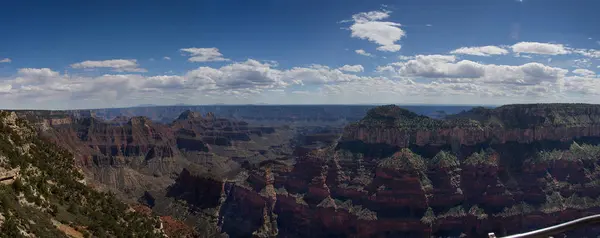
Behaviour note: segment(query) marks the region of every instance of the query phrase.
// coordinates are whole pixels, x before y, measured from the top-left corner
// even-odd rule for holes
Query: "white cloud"
[[[377,50],[381,51],[396,52],[400,50],[401,49],[401,45],[393,44],[391,45],[386,45],[378,47],[377,46]]]
[[[386,65],[384,66],[377,66],[375,71],[379,73],[385,74],[389,74],[393,75],[398,73],[397,72],[395,68],[391,65]]]
[[[224,58],[222,54],[220,53],[218,48],[212,47],[214,48],[188,48],[180,49],[180,51],[184,52],[191,56],[188,60],[188,61],[193,62],[202,62],[223,61],[228,61],[229,59]]]
[[[435,78],[445,77],[450,78],[474,78],[481,77],[484,73],[483,67],[479,64],[471,61],[465,60],[455,63],[456,57],[452,55],[417,55],[414,59],[404,62],[399,62],[389,65],[396,67],[396,71],[398,75],[405,76]],[[381,68],[377,70],[390,70],[390,68]]]
[[[545,82],[550,83],[556,83],[560,84],[568,70],[547,66],[543,64],[535,62],[517,66],[501,65],[485,65],[485,82],[499,82],[508,84],[523,85],[538,85]]]
[[[414,59],[414,56],[407,56],[401,55],[397,57],[399,58],[397,59],[404,61]]]
[[[307,68],[303,67],[295,67],[289,70],[283,71],[283,76],[285,81],[289,82],[305,84],[321,84],[340,83],[356,81],[363,80],[367,80],[371,78],[367,77],[362,77],[351,74],[344,74],[341,70],[337,69],[332,69],[326,66],[320,65],[313,65]]]
[[[520,42],[511,46],[512,51],[518,54],[523,53],[535,54],[550,55],[558,55],[569,54],[570,52],[568,48],[561,44],[544,43],[536,42]]]
[[[9,58],[3,58],[5,59],[1,59],[0,62],[1,63],[9,63],[13,61]]]
[[[583,69],[579,68],[581,69],[576,69],[572,71],[572,73],[577,74],[583,76],[594,76],[595,74],[595,72],[587,69]]]
[[[114,59],[112,60],[94,61],[90,61],[90,60],[72,64],[70,65],[72,68],[81,69],[106,68],[110,68],[112,71],[119,72],[147,72],[147,70],[139,67],[137,60],[133,59]]]
[[[600,95],[600,79],[586,76],[573,76],[565,78],[564,83],[564,89],[569,92],[585,95]]]
[[[590,59],[586,58],[582,58],[580,59],[575,59],[571,61],[570,65],[571,65],[576,68],[588,68],[592,66],[592,63]]]
[[[363,66],[361,65],[345,65],[339,68],[338,69],[342,71],[351,72],[363,72],[364,70]]]
[[[167,56],[163,57],[163,60],[171,60],[171,58]]]
[[[172,75],[161,75],[157,76],[154,76],[150,77],[146,77],[144,86],[148,88],[183,88],[185,83],[186,83],[184,77],[180,76]]]
[[[25,85],[37,85],[44,84],[50,82],[55,81],[59,74],[59,73],[48,68],[22,68],[18,70],[18,76],[14,80],[14,84]]]
[[[103,106],[114,106],[119,102],[137,103],[142,99],[149,103],[165,100],[172,103],[249,103],[259,102],[274,103],[393,103],[400,97],[404,103],[442,103],[450,101],[454,103],[490,103],[576,101],[590,100],[600,94],[600,81],[595,73],[588,69],[575,69],[567,76],[569,71],[561,68],[586,66],[591,69],[594,60],[590,56],[579,59],[556,57],[533,58],[561,67],[554,67],[535,62],[518,65],[504,65],[462,60],[456,55],[433,55],[397,56],[398,62],[377,66],[376,71],[381,73],[380,77],[360,76],[356,74],[365,70],[362,65],[346,65],[336,68],[316,64],[302,67],[279,68],[276,61],[261,61],[250,59],[243,62],[230,62],[221,67],[200,67],[179,75],[172,74],[148,76],[137,74],[108,74],[97,76],[65,75],[48,68],[21,68],[15,75],[0,81],[0,105],[18,107],[22,105],[33,105],[39,107],[53,102],[64,106],[79,105],[90,108],[92,100]],[[74,64],[72,68],[108,68],[114,71],[128,72],[139,67],[136,61],[113,60],[109,61],[86,61]],[[507,50],[501,47],[483,46],[458,48],[450,53],[486,56],[508,54]],[[370,20],[384,19],[386,15],[379,12],[356,17]],[[571,53],[585,55],[594,51],[562,47]],[[194,50],[182,51],[207,59],[221,56],[210,56]],[[373,56],[361,49],[354,52],[362,55]],[[535,48],[537,52],[558,52]]]
[[[482,46],[478,47],[464,47],[456,49],[450,52],[452,54],[462,54],[480,56],[502,55],[509,54],[508,50],[502,48],[497,46]]]
[[[12,87],[12,85],[10,84],[0,84],[0,93],[9,93],[11,91]]]
[[[354,51],[356,52],[354,53],[356,53],[360,55],[371,57],[373,56],[373,55],[369,53],[362,49],[358,49]]]
[[[368,40],[377,44],[380,45],[376,50],[383,51],[395,52],[400,50],[401,46],[395,43],[407,34],[400,28],[401,24],[392,22],[380,21],[389,17],[390,11],[372,11],[370,12],[364,12],[353,15],[352,20],[353,23],[350,27],[351,33],[351,37]]]
[[[259,61],[250,59],[244,62],[236,62],[218,68],[206,67],[200,67],[181,75],[167,75],[145,76],[138,74],[106,74],[96,77],[61,74],[48,68],[26,68],[20,69],[15,77],[5,80],[0,86],[0,102],[20,102],[17,106],[30,105],[41,106],[40,102],[60,102],[63,107],[69,105],[91,106],[90,101],[94,101],[103,106],[115,106],[111,103],[129,102],[144,98],[148,100],[157,100],[161,99],[178,100],[172,103],[201,98],[208,100],[244,102],[244,98],[249,98],[266,93],[278,92],[291,86],[311,85],[311,88],[361,81],[368,81],[373,78],[344,73],[342,70],[320,65],[314,65],[307,67],[295,67],[287,69],[276,69],[277,62],[271,61]],[[347,65],[341,68],[348,70],[365,70],[359,65]]]
[[[576,49],[572,51],[574,52],[581,55],[592,58],[600,58],[600,50],[590,49]]]
[[[48,68],[22,68],[18,70],[19,75],[21,75],[29,77],[55,77],[59,75],[59,73]]]
[[[445,82],[463,82],[496,83],[526,85],[535,85],[544,82],[555,83],[559,83],[568,71],[564,69],[547,66],[540,63],[529,63],[518,66],[505,65],[483,64],[467,60],[457,61],[456,57],[451,55],[416,55],[415,59],[404,62],[398,62],[376,68],[378,72],[387,73],[399,77],[417,77],[434,79]]]
[[[250,59],[245,62],[230,64],[217,69],[209,67],[201,67],[185,74],[186,82],[189,86],[203,90],[239,90],[250,89],[254,90],[283,87],[287,86],[287,82],[282,81],[282,71],[271,68],[272,64],[264,63]]]
[[[381,20],[388,18],[389,16],[390,11],[372,11],[368,12],[364,12],[353,15],[352,18],[355,22],[365,22]]]

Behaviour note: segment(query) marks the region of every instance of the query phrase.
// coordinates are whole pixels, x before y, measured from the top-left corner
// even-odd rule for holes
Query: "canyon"
[[[74,153],[78,167],[84,171],[87,183],[97,189],[115,192],[119,198],[147,208],[190,236],[216,237],[392,237],[481,237],[490,232],[507,235],[539,228],[600,212],[600,105],[580,104],[527,104],[465,110],[457,113],[417,113],[392,105],[365,108],[361,118],[349,116],[345,119],[310,120],[285,116],[281,119],[245,116],[250,122],[231,116],[220,117],[214,113],[185,110],[175,116],[160,116],[154,119],[138,115],[113,114],[101,117],[89,112],[17,112],[19,116],[33,122],[43,136]],[[568,233],[578,237],[600,233],[597,228],[592,227]],[[164,109],[153,113],[148,109],[143,113],[162,114]],[[339,120],[340,124],[322,123]]]

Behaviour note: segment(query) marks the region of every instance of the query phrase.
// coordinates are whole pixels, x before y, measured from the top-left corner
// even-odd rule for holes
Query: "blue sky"
[[[138,1],[11,1],[0,8],[0,64],[0,108],[80,108],[182,103],[201,104],[223,103],[230,104],[262,103],[283,104],[339,103],[460,104],[491,104],[541,102],[595,102],[599,93],[600,31],[598,27],[600,2],[591,0],[568,1],[550,0],[499,0],[449,1],[445,0],[391,1],[336,0],[332,1],[215,1],[170,2]]]

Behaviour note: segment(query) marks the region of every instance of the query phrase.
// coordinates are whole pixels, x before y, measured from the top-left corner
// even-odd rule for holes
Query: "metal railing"
[[[579,228],[584,227],[598,223],[600,223],[600,215],[592,215],[556,225],[536,230],[524,233],[518,234],[502,237],[503,238],[521,238],[544,237],[550,237],[553,235],[561,234],[567,231],[573,230]],[[497,236],[493,233],[488,233],[489,238],[496,238]]]

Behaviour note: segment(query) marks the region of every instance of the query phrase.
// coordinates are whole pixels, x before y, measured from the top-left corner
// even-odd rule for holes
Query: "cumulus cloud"
[[[356,52],[354,53],[356,53],[360,55],[371,57],[373,56],[373,55],[369,53],[362,49],[358,49],[354,51]]]
[[[7,93],[11,91],[12,87],[12,85],[10,84],[0,84],[0,93]]]
[[[394,71],[403,76],[423,77],[430,78],[474,78],[481,77],[484,73],[484,69],[480,64],[466,60],[456,62],[456,57],[452,55],[417,55],[414,59],[403,62],[399,62],[391,64],[392,67],[384,68],[379,68],[380,71],[385,70],[389,71],[395,67]]]
[[[243,62],[236,62],[216,68],[208,67],[200,67],[181,75],[165,75],[145,76],[138,74],[106,74],[92,77],[86,76],[61,74],[48,68],[25,68],[19,69],[16,77],[5,80],[0,86],[0,96],[5,97],[11,97],[18,101],[23,100],[82,102],[88,100],[94,100],[103,103],[119,102],[126,98],[134,100],[140,98],[169,98],[173,99],[207,97],[221,98],[227,96],[235,98],[244,98],[285,89],[293,85],[311,85],[318,88],[324,85],[332,85],[362,81],[368,81],[373,78],[359,76],[347,73],[339,69],[321,65],[312,65],[308,67],[296,67],[285,69],[277,69],[277,62],[269,61],[261,61],[250,59]],[[361,65],[346,65],[340,68],[353,71],[359,71],[364,70]]]
[[[600,82],[597,78],[586,76],[573,76],[571,77],[566,77],[564,81],[564,89],[568,92],[580,94],[585,95],[600,95]]]
[[[414,56],[407,56],[401,55],[397,57],[399,58],[397,59],[404,61],[414,59]]]
[[[338,69],[331,69],[330,67],[321,65],[313,65],[310,67],[295,67],[289,70],[284,71],[283,73],[285,81],[303,84],[321,84],[340,83],[356,81],[363,80],[368,80],[368,77],[362,77],[351,74],[347,74]]]
[[[199,89],[208,90],[257,89],[263,89],[284,87],[288,84],[282,80],[282,71],[271,68],[272,64],[260,62],[256,60],[249,59],[245,62],[235,63],[218,68],[202,67],[188,72],[185,76],[188,85]]]
[[[404,62],[398,62],[378,67],[377,71],[401,77],[417,77],[433,79],[442,82],[498,83],[520,85],[535,85],[543,83],[541,82],[559,83],[568,71],[564,69],[552,67],[539,63],[529,63],[517,66],[505,65],[483,64],[467,60],[458,61],[455,56],[449,55],[417,55],[414,59]]]
[[[55,77],[59,75],[59,73],[48,68],[22,68],[18,70],[19,74],[24,76],[31,77]]]
[[[590,49],[576,49],[572,51],[574,52],[581,55],[592,58],[600,58],[600,50]]]
[[[353,15],[351,20],[353,23],[350,27],[351,33],[351,37],[368,40],[377,44],[380,45],[376,50],[383,51],[396,52],[401,49],[401,45],[395,43],[407,34],[400,28],[402,24],[385,21],[380,21],[389,17],[390,11],[371,11],[369,12],[364,12]]]
[[[148,88],[181,88],[185,85],[185,81],[184,77],[175,75],[160,75],[158,76],[153,76],[145,78],[145,82],[144,86]]]
[[[9,63],[13,61],[9,58],[3,58],[5,59],[1,59],[0,62],[1,63]]]
[[[462,54],[480,56],[502,55],[509,54],[508,50],[502,48],[497,46],[482,46],[478,47],[462,47],[454,50],[449,53],[454,54]]]
[[[576,69],[572,71],[572,73],[577,74],[583,76],[594,76],[595,74],[595,72],[587,69],[583,69],[579,68],[581,69]]]
[[[94,61],[90,61],[90,60],[72,64],[70,65],[72,68],[81,69],[108,68],[113,71],[118,72],[147,72],[147,70],[139,67],[137,60],[133,59],[114,59],[112,60]]]
[[[184,48],[179,50],[183,52],[190,56],[189,60],[187,61],[194,62],[203,62],[224,61],[228,61],[229,59],[224,58],[222,54],[220,53],[218,48],[213,47],[211,48]]]
[[[529,63],[517,66],[501,65],[486,65],[485,68],[486,71],[485,80],[489,82],[499,82],[518,85],[537,85],[545,82],[552,83],[556,83],[560,84],[568,70],[544,65],[545,64],[537,63]]]
[[[18,77],[14,78],[14,83],[21,85],[36,85],[43,84],[48,82],[55,81],[59,75],[59,73],[48,68],[22,68],[18,70]]]
[[[25,103],[29,100],[34,101],[31,105],[37,105],[41,102],[88,102],[94,99],[104,106],[113,106],[107,103],[130,102],[144,98],[149,101],[167,99],[174,103],[190,100],[235,103],[262,101],[285,103],[307,102],[311,103],[396,103],[399,97],[406,103],[442,103],[450,99],[456,103],[471,103],[475,100],[481,103],[498,103],[548,101],[568,97],[575,100],[575,95],[600,95],[600,81],[592,70],[576,69],[571,72],[573,76],[567,76],[568,70],[535,62],[518,65],[490,64],[461,59],[456,55],[431,54],[431,55],[397,56],[398,62],[377,66],[376,71],[382,73],[378,76],[360,76],[354,73],[365,72],[362,65],[344,65],[338,68],[317,64],[299,67],[279,68],[276,61],[262,61],[251,59],[241,62],[231,62],[220,67],[199,67],[179,75],[162,75],[146,76],[139,74],[106,74],[99,76],[87,76],[62,74],[49,68],[20,68],[15,75],[0,82],[0,101]],[[138,67],[136,62],[131,63],[99,61],[86,61],[75,64],[74,68],[108,68],[114,71]],[[500,53],[495,49],[482,47],[461,47],[453,53],[460,54],[466,53],[484,56]],[[361,16],[368,19],[381,19],[385,16],[373,13]],[[580,61],[590,64],[594,59],[583,57]],[[576,65],[569,60],[567,66]],[[368,53],[357,49],[357,53]],[[89,104],[79,104],[88,108]],[[568,49],[575,53],[577,49]],[[553,65],[561,65],[553,61]]]
[[[339,68],[338,69],[342,71],[351,72],[363,72],[364,70],[363,66],[361,65],[345,65]]]
[[[401,49],[401,45],[395,44],[391,44],[393,45],[386,45],[378,47],[377,46],[377,50],[381,51],[396,52],[400,50]]]
[[[163,60],[171,60],[171,58],[167,56],[163,57]]]
[[[561,44],[544,43],[536,42],[520,42],[511,46],[512,51],[518,54],[523,53],[535,54],[550,55],[560,55],[569,54],[570,50]]]

